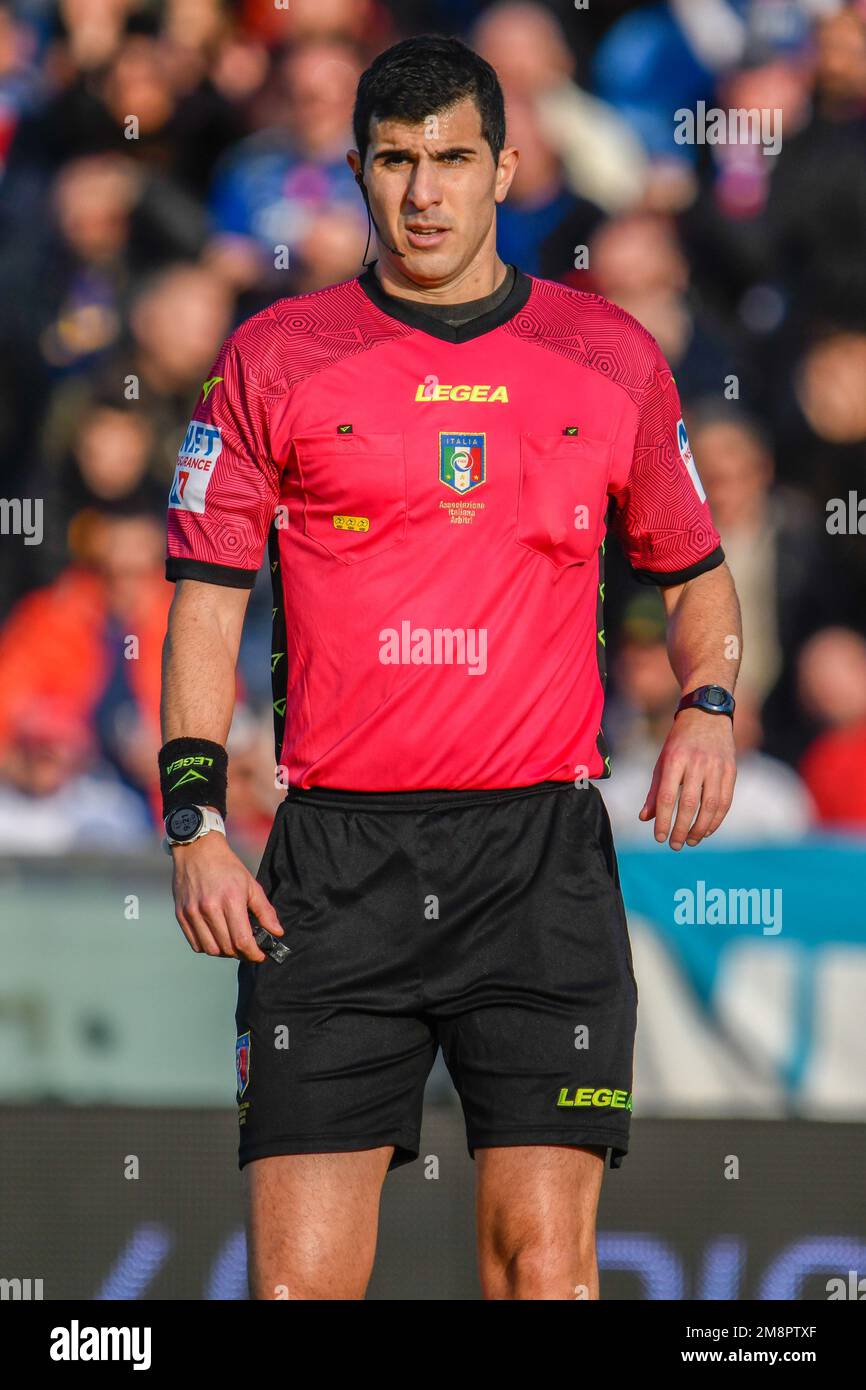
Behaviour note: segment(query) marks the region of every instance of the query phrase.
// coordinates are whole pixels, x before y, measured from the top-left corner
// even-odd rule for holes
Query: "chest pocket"
[[[303,524],[305,534],[342,563],[351,564],[368,559],[405,540],[407,524],[407,476],[403,434],[334,434],[296,437],[293,442],[298,463],[300,485],[303,496]]]
[[[517,527],[517,539],[520,544],[544,556],[558,569],[593,560],[600,546],[607,507],[607,490],[611,458],[611,444],[578,436],[548,435],[525,433],[520,438],[521,464]]]

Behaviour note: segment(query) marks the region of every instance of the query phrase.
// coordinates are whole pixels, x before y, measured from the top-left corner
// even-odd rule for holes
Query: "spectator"
[[[696,148],[674,143],[674,112],[681,108],[693,108],[698,100],[712,98],[717,75],[735,65],[743,53],[747,33],[742,20],[724,0],[673,0],[666,4],[640,5],[618,19],[602,38],[593,57],[594,88],[639,133],[654,162],[666,164],[672,160],[689,165],[695,162]]]
[[[268,57],[264,46],[250,33],[245,32],[230,8],[220,0],[166,0],[163,25],[166,41],[165,60],[171,66],[173,87],[179,91],[212,89],[234,113],[231,123],[236,137],[248,123],[250,104],[266,79],[268,67]],[[205,162],[204,171],[210,172],[210,162]]]
[[[642,596],[628,608],[617,658],[619,699],[605,728],[615,733],[612,780],[600,783],[616,841],[652,844],[652,824],[639,821],[638,814],[648,792],[661,746],[669,731],[680,692],[667,657],[665,620],[661,600],[655,595]],[[794,771],[781,761],[758,751],[763,737],[758,704],[747,684],[738,684],[734,728],[738,759],[737,783],[731,811],[707,844],[754,843],[759,840],[784,841],[800,838],[808,832],[813,820],[813,809],[806,789]]]
[[[121,41],[127,17],[133,8],[133,0],[59,0],[58,11],[60,37],[54,51],[48,55],[48,69],[57,75],[65,70],[82,74],[97,73],[103,70],[116,52]]]
[[[41,700],[15,714],[0,765],[0,853],[57,855],[84,849],[105,853],[146,849],[156,843],[153,829],[140,799],[116,780],[103,774],[92,762],[92,740],[85,723],[51,700]]]
[[[642,761],[655,749],[659,749],[670,726],[670,721],[680,695],[678,683],[667,658],[665,613],[661,597],[654,591],[641,592],[627,603],[617,640],[613,673],[617,692],[607,705],[604,726],[619,771],[620,760]]]
[[[866,164],[866,12],[856,6],[846,6],[818,23],[812,118],[803,129],[785,138],[772,184],[769,207],[773,234],[773,256],[791,301],[789,311],[797,326],[813,319],[860,327],[866,325],[866,266],[862,250],[866,239],[866,207],[862,172]]]
[[[195,255],[202,245],[203,216],[188,195],[169,194],[159,179],[137,170],[129,160],[112,154],[75,159],[63,167],[52,186],[52,217],[44,226],[38,218],[35,232],[22,233],[0,272],[0,356],[7,386],[17,404],[5,431],[0,417],[0,446],[16,459],[30,460],[35,449],[34,434],[46,411],[46,395],[76,378],[73,395],[89,372],[97,372],[115,350],[120,351],[131,298],[141,277],[177,257]],[[130,367],[116,373],[116,381],[122,384]]]
[[[238,703],[235,708],[227,744],[229,759],[227,798],[232,828],[232,839],[252,856],[261,856],[271,827],[276,809],[286,791],[277,784],[274,763],[274,740],[270,710],[266,710],[263,718],[258,718],[246,704]]]
[[[0,632],[0,758],[11,747],[23,713],[39,700],[51,700],[69,719],[85,725],[105,762],[113,767],[120,780],[155,810],[159,798],[156,755],[160,745],[159,706],[161,651],[172,590],[163,577],[164,534],[160,521],[120,504],[94,513],[80,530],[77,556],[55,582],[26,596],[16,606]]]
[[[829,827],[866,830],[866,640],[858,634],[842,628],[829,628],[818,633],[804,646],[799,663],[800,698],[806,710],[825,731],[818,734],[807,750],[800,764],[800,771],[817,806],[820,822]]]
[[[826,547],[821,546],[821,518],[808,498],[789,486],[777,484],[769,439],[754,420],[733,404],[698,406],[689,416],[690,436],[697,465],[740,597],[743,623],[743,657],[741,676],[762,703],[784,675],[791,677],[796,651],[805,638],[830,619],[836,602],[835,588],[828,574]]]
[[[858,633],[839,627],[829,627],[818,632],[803,646],[798,663],[798,686],[800,699],[807,713],[824,729],[841,729],[855,725],[866,719],[866,640]]]
[[[134,401],[123,401],[116,393],[95,396],[81,416],[69,451],[57,469],[44,467],[36,472],[32,491],[44,501],[43,541],[39,546],[25,547],[18,574],[24,587],[35,587],[58,578],[70,552],[76,550],[75,537],[79,527],[87,525],[91,510],[123,500],[135,502],[162,522],[165,506],[165,486],[153,476],[154,427],[150,418]]]
[[[129,279],[128,250],[130,213],[135,200],[134,179],[126,162],[113,157],[75,161],[63,168],[52,188],[52,213],[26,237],[18,236],[20,224],[7,229],[12,241],[0,269],[0,354],[5,384],[17,407],[0,426],[0,448],[14,458],[28,458],[32,445],[32,433],[51,385],[59,376],[92,366],[115,344],[121,329],[122,306]]]
[[[212,261],[241,289],[261,284],[281,294],[294,292],[286,282],[285,269],[294,270],[295,260],[315,219],[338,208],[357,218],[357,268],[363,255],[366,220],[357,187],[344,157],[352,144],[351,121],[355,90],[362,69],[356,50],[347,42],[314,40],[288,52],[279,62],[275,76],[276,90],[284,105],[280,124],[259,132],[228,152],[217,171],[211,196],[211,211],[218,236],[211,250]]]
[[[816,803],[820,822],[824,826],[847,830],[866,831],[866,642],[858,633],[839,628],[829,628],[816,634],[803,650],[799,664],[799,685],[803,704],[824,728],[802,757],[801,774]]]
[[[528,101],[536,106],[543,138],[560,154],[568,183],[574,193],[612,214],[635,204],[642,194],[645,176],[645,158],[641,145],[628,125],[610,106],[581,90],[573,79],[575,64],[558,19],[547,7],[524,0],[505,0],[485,10],[470,36],[474,47],[496,69],[506,97],[506,108],[514,100]]]
[[[167,492],[178,452],[201,386],[231,325],[234,298],[219,277],[205,267],[181,264],[167,267],[141,284],[133,298],[129,318],[132,342],[103,362],[99,374],[60,386],[48,404],[39,457],[54,467],[68,454],[83,418],[97,399],[106,404],[114,401],[120,410],[131,399],[152,430],[154,445],[151,455],[153,475]]]
[[[723,400],[726,381],[736,366],[731,353],[716,327],[689,293],[690,272],[672,220],[656,214],[633,212],[601,225],[591,240],[586,288],[594,289],[632,314],[657,340],[674,372],[680,394],[684,399],[705,395]]]
[[[291,4],[282,8],[275,6],[272,0],[243,0],[243,13],[250,31],[272,46],[278,46],[287,42],[300,43],[315,39],[346,40],[369,49],[371,57],[394,41],[393,20],[386,6],[375,0],[291,0]]]
[[[701,147],[700,186],[694,205],[684,209],[680,222],[680,232],[693,268],[693,278],[703,298],[731,332],[743,333],[756,356],[752,371],[759,371],[761,349],[768,336],[778,327],[786,309],[780,289],[780,268],[768,215],[768,205],[773,179],[779,166],[779,154],[765,153],[777,139],[783,147],[805,123],[809,112],[810,82],[806,61],[779,54],[729,74],[719,88],[718,105],[723,111],[768,112],[769,126],[762,119],[761,134],[769,136],[768,145],[756,141],[736,140]]]
[[[777,376],[778,386],[773,415],[780,459],[785,458],[788,477],[810,495],[822,520],[822,529],[828,537],[838,594],[837,619],[860,627],[866,633],[866,557],[858,508],[863,495],[864,466],[866,462],[866,331],[839,331],[828,327],[811,335],[804,352],[793,362],[782,352]]]
[[[69,160],[92,153],[122,152],[202,197],[217,157],[243,131],[237,110],[212,85],[206,72],[198,71],[198,83],[189,85],[192,69],[180,70],[170,43],[146,11],[124,17],[122,32],[118,33],[122,4],[108,4],[97,14],[92,0],[84,0],[82,11],[91,21],[83,25],[73,22],[64,57],[69,79],[41,107],[20,123],[9,160],[10,178],[31,167],[49,176]],[[85,53],[82,41],[86,34],[88,45]]]
[[[3,174],[18,122],[28,112],[36,98],[39,80],[37,71],[32,61],[36,45],[35,35],[32,29],[17,16],[9,0],[0,3],[0,180]]]
[[[732,842],[749,845],[763,841],[780,842],[796,840],[808,834],[816,819],[816,811],[807,786],[789,765],[761,750],[764,736],[758,701],[747,683],[737,682],[734,728],[737,757],[737,780],[732,808],[722,825],[714,833],[709,844],[723,847]]]
[[[507,112],[507,142],[520,148],[520,159],[507,201],[500,206],[497,215],[497,249],[501,258],[530,274],[544,274],[551,278],[565,278],[574,266],[576,247],[587,245],[592,232],[602,217],[601,211],[587,200],[574,195],[565,184],[560,157],[545,138],[535,106],[524,100],[511,100]]]
[[[866,832],[866,719],[856,724],[829,732],[819,737],[806,753],[801,765],[801,774],[817,807],[818,819],[823,826],[844,830]]]

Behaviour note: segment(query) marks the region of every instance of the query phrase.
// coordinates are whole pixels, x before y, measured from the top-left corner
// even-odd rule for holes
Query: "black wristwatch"
[[[732,694],[720,686],[711,684],[699,687],[683,696],[678,704],[675,716],[684,709],[693,708],[698,708],[712,714],[719,714],[728,715],[732,721],[735,708],[735,701]]]

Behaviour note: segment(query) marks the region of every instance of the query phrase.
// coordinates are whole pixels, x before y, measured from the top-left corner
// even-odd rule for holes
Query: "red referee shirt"
[[[609,497],[615,530],[638,577],[659,584],[679,583],[721,563],[723,556],[690,451],[673,377],[653,338],[628,314],[598,297],[518,272],[512,292],[495,310],[455,328],[383,293],[371,268],[360,279],[278,302],[245,322],[227,339],[204,386],[180,452],[169,500],[167,575],[251,588],[267,541],[274,589],[273,689],[278,763],[290,785],[375,790],[502,788],[608,774],[603,738],[603,550]]]

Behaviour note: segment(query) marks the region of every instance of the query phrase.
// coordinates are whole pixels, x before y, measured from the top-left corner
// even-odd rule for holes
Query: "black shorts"
[[[610,1167],[619,1167],[628,1148],[637,993],[610,825],[598,788],[550,782],[519,789],[375,794],[293,788],[278,809],[257,877],[283,924],[290,954],[282,964],[240,962],[236,1014],[241,1167],[255,1158],[281,1154],[354,1151],[393,1144],[392,1168],[418,1157],[424,1085],[440,1045],[463,1107],[470,1155],[478,1147],[551,1144],[610,1148]]]

